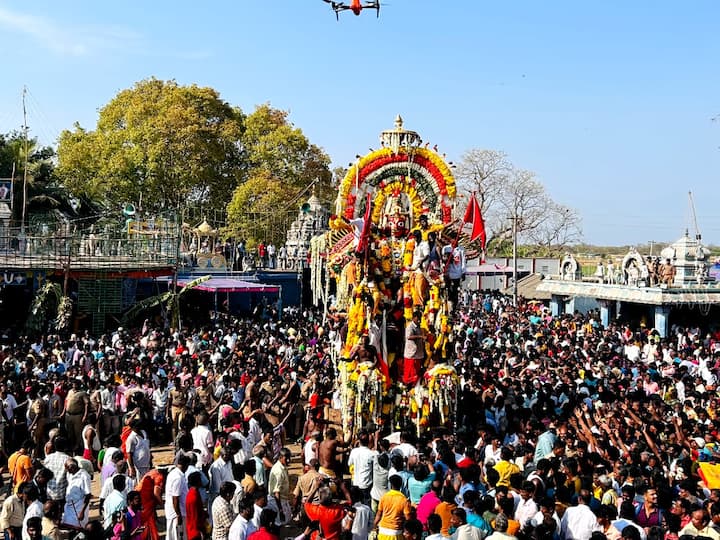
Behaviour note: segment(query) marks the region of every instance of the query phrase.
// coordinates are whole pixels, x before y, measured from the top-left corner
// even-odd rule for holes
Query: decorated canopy
[[[194,287],[195,290],[224,293],[248,293],[252,292],[267,293],[276,293],[280,290],[278,286],[246,281],[230,278],[211,277],[210,279]],[[178,279],[177,283],[179,287],[184,287],[193,280],[189,279]]]

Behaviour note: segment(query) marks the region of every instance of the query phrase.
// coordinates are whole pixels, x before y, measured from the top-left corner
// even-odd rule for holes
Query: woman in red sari
[[[200,472],[195,471],[188,478],[188,491],[186,499],[186,524],[187,540],[202,540],[208,521],[208,515],[204,507],[199,489],[201,487],[202,479]]]
[[[165,475],[157,469],[152,469],[143,476],[137,489],[140,491],[141,501],[141,517],[142,523],[146,525],[146,529],[143,531],[142,540],[159,540],[159,532],[157,526],[157,521],[156,508],[162,506],[163,502],[162,496],[165,479]]]

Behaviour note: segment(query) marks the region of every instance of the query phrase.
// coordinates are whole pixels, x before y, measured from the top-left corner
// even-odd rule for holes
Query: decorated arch
[[[369,153],[352,166],[341,183],[336,204],[336,213],[348,219],[353,219],[364,214],[367,194],[371,193],[375,197],[386,198],[391,192],[412,194],[414,219],[417,219],[417,214],[426,214],[437,222],[448,224],[452,221],[452,205],[456,195],[456,187],[454,178],[444,160],[432,150],[418,146],[417,148],[401,148],[396,152],[389,148],[384,148]],[[380,212],[381,205],[375,204],[376,212],[373,217]]]

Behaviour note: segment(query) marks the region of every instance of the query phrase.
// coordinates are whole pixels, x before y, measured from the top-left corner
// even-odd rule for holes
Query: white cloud
[[[163,52],[148,44],[139,33],[125,27],[109,25],[71,25],[61,24],[44,17],[15,12],[0,7],[0,27],[29,37],[51,52],[59,55],[80,57],[100,52],[119,51],[136,56],[167,57],[191,60],[203,60],[212,55],[205,51],[179,51]]]
[[[87,53],[87,46],[71,29],[64,29],[41,17],[14,12],[0,8],[0,26],[15,32],[27,35],[55,53],[66,55],[79,56]]]

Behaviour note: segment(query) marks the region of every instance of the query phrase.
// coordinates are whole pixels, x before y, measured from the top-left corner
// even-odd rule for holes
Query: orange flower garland
[[[417,148],[408,153],[406,148],[395,154],[388,148],[383,148],[372,152],[361,158],[356,164],[352,165],[341,183],[338,194],[338,202],[336,206],[338,213],[349,219],[355,217],[357,199],[362,200],[360,195],[372,187],[384,188],[383,175],[386,169],[399,166],[407,167],[409,175],[414,178],[423,178],[435,194],[436,204],[441,208],[427,208],[427,201],[421,192],[417,195],[424,201],[421,210],[427,209],[441,216],[442,222],[449,222],[451,218],[451,201],[456,197],[456,184],[448,166],[441,157],[429,149]]]

